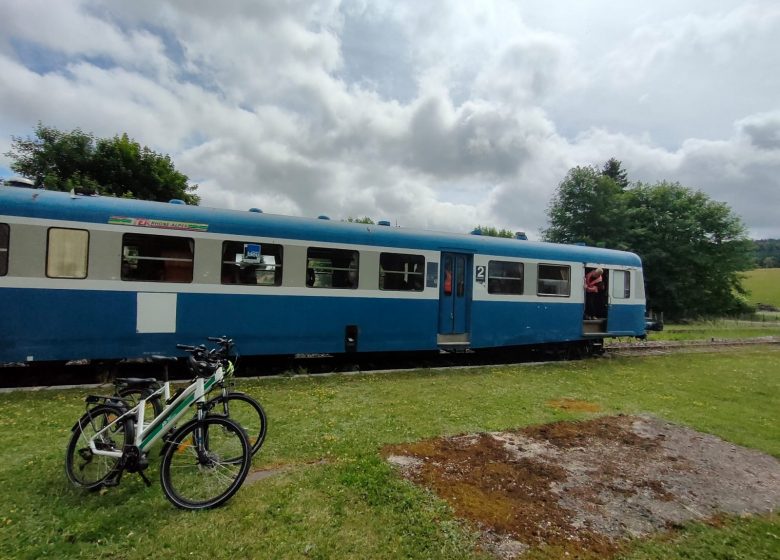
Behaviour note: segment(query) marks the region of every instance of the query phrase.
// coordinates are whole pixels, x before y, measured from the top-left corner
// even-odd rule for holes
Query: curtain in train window
[[[124,234],[123,239],[121,279],[129,281],[172,282],[181,283],[190,283],[193,278],[194,250],[194,241],[190,238],[141,234]]]
[[[358,289],[359,260],[358,251],[311,247],[307,251],[306,286],[316,288]]]
[[[392,253],[380,253],[380,262],[379,289],[393,291],[422,291],[424,287],[425,261],[424,256],[416,255]]]
[[[631,297],[630,290],[630,271],[613,271],[612,286],[612,296],[618,299],[627,299]]]
[[[46,268],[46,276],[52,278],[62,278],[81,279],[86,278],[88,265],[89,232],[85,230],[56,228],[50,228],[48,232],[48,238]]]
[[[495,294],[506,294],[519,295],[523,294],[524,270],[524,263],[503,261],[494,261],[490,260],[488,267],[488,293]]]
[[[453,264],[451,256],[447,255],[444,259],[444,269],[443,292],[446,295],[452,295],[453,269]]]
[[[555,296],[566,297],[570,295],[570,266],[548,265],[539,265],[538,267],[538,281],[537,294],[541,296]]]
[[[224,241],[222,248],[221,280],[222,284],[233,284],[271,286],[280,286],[282,282],[282,246],[257,242],[233,241]]]
[[[3,276],[7,274],[8,266],[8,256],[10,232],[9,231],[9,224],[0,223],[0,276]]]

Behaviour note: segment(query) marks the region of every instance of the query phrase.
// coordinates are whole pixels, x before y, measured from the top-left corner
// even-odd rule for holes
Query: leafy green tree
[[[515,234],[511,230],[503,229],[499,229],[495,227],[491,226],[484,226],[478,225],[473,231],[474,233],[478,231],[480,235],[487,236],[505,238],[514,238]]]
[[[583,242],[589,245],[617,248],[624,248],[625,220],[626,216],[623,193],[623,188],[612,179],[594,167],[587,166],[572,168],[560,184],[548,208],[550,227],[541,232],[543,239],[550,242],[567,243]]]
[[[747,238],[745,228],[739,217],[733,214],[726,204],[713,201],[704,194],[674,183],[662,182],[652,185],[637,183],[629,185],[620,163],[613,158],[606,163],[601,171],[593,167],[578,167],[571,169],[560,185],[548,208],[550,227],[543,232],[543,240],[568,243],[583,241],[587,244],[633,251],[640,255],[643,261],[648,307],[656,311],[663,311],[668,318],[675,318],[723,314],[743,310],[745,303],[740,272],[751,268],[754,261],[753,242]]]
[[[38,123],[34,138],[12,137],[12,148],[5,155],[12,159],[11,168],[17,173],[35,181],[36,185],[51,189],[68,191],[72,189],[122,197],[132,197],[150,200],[165,201],[175,198],[181,199],[190,204],[199,204],[199,198],[195,193],[198,185],[190,186],[186,175],[176,171],[169,156],[159,154],[132,140],[125,134],[111,138],[98,138],[77,128],[69,133]]]
[[[682,186],[678,183],[660,182],[654,185],[638,183],[625,193],[629,226],[625,235],[625,244],[643,258],[648,306],[663,311],[669,317],[717,315],[738,312],[744,304],[740,272],[752,268],[752,242],[747,237],[744,225],[725,203],[713,201],[705,194]]]
[[[355,223],[359,223],[364,224],[373,225],[376,223],[375,222],[372,218],[365,216],[361,218],[348,217],[345,222]]]
[[[614,158],[610,158],[604,165],[602,169],[602,173],[603,175],[611,178],[621,189],[625,189],[629,186],[629,182],[627,178],[627,172],[622,167],[622,162]]]
[[[765,239],[755,241],[755,245],[756,261],[759,266],[765,268],[773,268],[778,267],[778,263],[780,263],[780,239]]]

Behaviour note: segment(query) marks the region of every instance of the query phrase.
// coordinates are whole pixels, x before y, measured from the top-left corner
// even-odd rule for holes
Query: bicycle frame
[[[145,399],[141,399],[136,406],[115,419],[92,436],[89,442],[89,447],[93,454],[111,457],[120,458],[124,455],[124,451],[112,451],[98,449],[94,442],[106,432],[129,416],[135,416],[136,427],[133,444],[144,454],[162,437],[168,433],[193,404],[205,402],[205,396],[215,384],[219,383],[224,377],[223,369],[220,364],[211,376],[207,378],[198,377],[172,402],[165,407],[163,411],[148,424],[144,425],[145,404],[149,398],[170,393],[168,382]]]

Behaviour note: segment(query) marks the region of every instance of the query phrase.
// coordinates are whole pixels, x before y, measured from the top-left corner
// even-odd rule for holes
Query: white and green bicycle
[[[167,498],[178,507],[186,509],[207,509],[221,505],[237,492],[247,476],[251,463],[252,449],[245,431],[237,422],[225,415],[208,414],[206,394],[224,379],[222,362],[202,362],[190,355],[190,368],[198,374],[190,385],[170,397],[168,382],[132,406],[120,397],[87,396],[87,411],[73,427],[66,455],[66,474],[74,485],[92,490],[119,484],[124,472],[137,472],[147,485],[152,485],[143,472],[148,466],[148,451],[158,441],[164,437],[160,472],[162,488]],[[145,421],[147,399],[158,399],[167,404],[152,420]],[[197,416],[177,428],[177,423],[194,405]],[[178,345],[186,350],[196,348]]]

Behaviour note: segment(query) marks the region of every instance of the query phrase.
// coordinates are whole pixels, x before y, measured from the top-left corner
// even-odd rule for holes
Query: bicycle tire
[[[210,414],[227,416],[238,423],[246,432],[251,448],[252,457],[260,450],[266,437],[267,429],[267,416],[261,404],[254,398],[244,393],[231,392],[226,395],[221,394],[209,400],[206,406]]]
[[[164,449],[160,472],[162,488],[166,496],[176,507],[193,510],[208,509],[220,506],[237,492],[248,474],[251,463],[251,449],[245,433],[237,422],[222,416],[207,416],[201,420],[194,419],[181,426],[168,440]],[[197,439],[202,440],[202,451],[198,449]],[[224,456],[241,459],[225,461]]]
[[[122,458],[116,458],[94,454],[89,447],[89,440],[126,411],[120,407],[105,405],[100,405],[85,413],[74,426],[66,451],[65,469],[68,479],[76,486],[92,490],[99,489],[122,468]],[[108,450],[121,451],[128,445],[133,444],[134,424],[132,418],[125,418],[103,436],[97,444]]]

